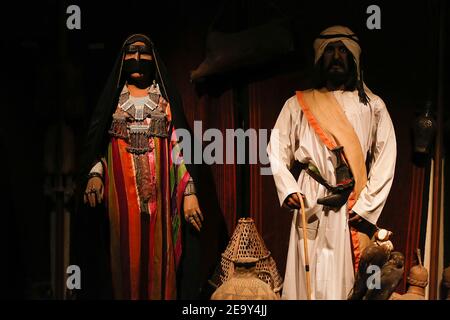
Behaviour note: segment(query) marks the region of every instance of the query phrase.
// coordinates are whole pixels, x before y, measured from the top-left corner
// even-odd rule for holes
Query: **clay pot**
[[[431,150],[436,132],[436,123],[435,119],[431,116],[431,103],[427,103],[424,110],[422,114],[417,117],[414,122],[413,128],[414,136],[414,152],[421,154],[429,154]]]

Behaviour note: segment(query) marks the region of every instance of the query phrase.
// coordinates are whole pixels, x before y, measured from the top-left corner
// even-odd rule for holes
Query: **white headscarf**
[[[361,48],[359,44],[359,40],[355,33],[347,27],[338,25],[327,28],[322,31],[319,36],[315,39],[314,43],[315,59],[316,64],[322,56],[324,52],[327,45],[333,42],[341,41],[352,54],[357,68],[357,76],[358,82],[362,84],[361,89],[358,85],[358,90],[363,90],[363,93],[360,92],[360,99],[362,95],[367,97],[366,92],[370,93],[371,92],[367,87],[364,82],[362,78],[360,64]]]
[[[361,50],[358,37],[348,28],[343,26],[333,26],[328,28],[321,32],[318,38],[314,41],[315,59],[315,64],[321,58],[327,45],[333,42],[342,41],[348,50],[353,54],[355,61],[357,67],[359,68],[359,62],[360,58]]]

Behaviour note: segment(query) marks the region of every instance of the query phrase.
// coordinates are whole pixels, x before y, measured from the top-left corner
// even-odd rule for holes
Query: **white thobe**
[[[350,231],[348,225],[347,205],[342,206],[337,212],[317,204],[317,199],[329,195],[327,189],[303,171],[296,182],[289,170],[295,160],[305,163],[312,163],[317,167],[323,177],[333,186],[336,182],[335,171],[336,157],[322,142],[308,122],[301,109],[296,96],[287,100],[277,120],[267,150],[281,206],[290,194],[299,192],[306,196],[306,213],[312,296],[313,299],[346,299],[353,285],[354,279]],[[396,155],[396,142],[394,129],[390,116],[382,99],[370,93],[370,106],[360,103],[357,91],[334,91],[333,93],[358,136],[365,159],[370,155],[368,180],[352,210],[373,224],[377,222],[385,203],[392,184],[395,169]],[[301,217],[295,209],[292,221],[282,299],[307,299],[305,280],[303,236]]]

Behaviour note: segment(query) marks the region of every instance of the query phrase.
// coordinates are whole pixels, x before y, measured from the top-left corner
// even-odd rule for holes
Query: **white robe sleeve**
[[[375,112],[376,119],[371,153],[372,157],[372,161],[366,186],[361,192],[357,201],[352,210],[359,215],[371,223],[375,226],[385,204],[392,185],[394,176],[397,150],[396,147],[396,139],[393,125],[389,114],[383,101],[380,99],[375,102]]]
[[[90,171],[90,173],[98,173],[102,175],[103,175],[103,166],[101,161],[98,162],[94,165]]]
[[[296,145],[295,136],[294,132],[299,120],[298,112],[300,112],[300,108],[291,98],[284,105],[279,115],[271,134],[270,141],[267,148],[267,151],[271,166],[271,169],[277,190],[277,191],[281,207],[285,200],[290,194],[300,192],[300,189],[295,179],[289,170],[294,162],[294,149]]]

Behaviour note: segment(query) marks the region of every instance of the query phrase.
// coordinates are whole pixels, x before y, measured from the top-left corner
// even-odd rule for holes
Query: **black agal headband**
[[[348,35],[346,34],[331,34],[329,35],[320,35],[316,37],[319,39],[328,39],[339,38],[343,38],[341,37],[347,38],[354,41],[359,44],[359,40],[355,34]]]

